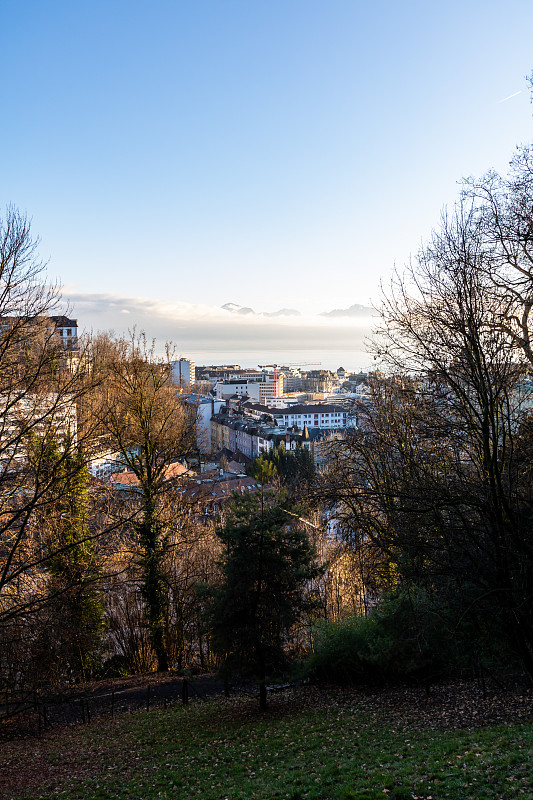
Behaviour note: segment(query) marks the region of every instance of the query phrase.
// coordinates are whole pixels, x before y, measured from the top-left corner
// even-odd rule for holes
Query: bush
[[[408,679],[425,680],[453,673],[467,665],[456,631],[450,623],[450,616],[423,591],[418,589],[409,591],[403,590],[383,598],[379,606],[366,617],[351,617],[338,623],[324,623],[317,629],[314,653],[308,663],[308,675],[313,678],[340,683],[377,683]]]

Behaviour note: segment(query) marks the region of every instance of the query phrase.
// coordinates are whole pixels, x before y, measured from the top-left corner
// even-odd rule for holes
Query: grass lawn
[[[128,800],[182,799],[226,800],[355,800],[462,799],[533,798],[533,729],[530,697],[523,696],[518,704],[477,697],[471,691],[457,694],[452,688],[436,697],[426,698],[422,691],[394,692],[379,694],[330,690],[327,694],[308,688],[274,696],[266,713],[260,715],[252,698],[216,699],[163,710],[154,710],[52,731],[40,738],[2,744],[0,752],[0,796],[7,798],[62,798],[66,800],[93,800],[113,797]]]

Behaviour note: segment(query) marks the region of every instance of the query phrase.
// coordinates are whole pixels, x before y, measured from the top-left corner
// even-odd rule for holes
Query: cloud
[[[271,315],[229,313],[223,308],[203,304],[171,303],[145,298],[137,298],[105,293],[97,294],[83,293],[67,287],[63,293],[68,306],[70,315],[78,319],[79,328],[86,331],[111,330],[118,336],[126,335],[134,328],[145,331],[148,338],[155,338],[161,351],[166,340],[174,342],[178,353],[195,359],[200,363],[234,360],[243,363],[247,360],[261,362],[286,360],[322,361],[327,367],[332,360],[334,368],[343,361],[358,368],[366,363],[365,341],[371,333],[371,318],[368,313],[356,314],[348,313],[307,316],[275,312]]]

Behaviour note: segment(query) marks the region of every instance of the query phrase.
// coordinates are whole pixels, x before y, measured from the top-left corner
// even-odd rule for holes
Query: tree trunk
[[[267,708],[267,700],[266,677],[266,672],[264,658],[262,652],[259,657],[260,658],[259,669],[259,706],[261,711],[266,710]]]
[[[161,573],[160,554],[160,534],[156,511],[153,502],[147,501],[145,507],[145,514],[140,533],[145,552],[144,563],[145,569],[143,593],[148,607],[148,622],[151,643],[157,659],[157,671],[166,672],[169,668],[166,641],[164,586]]]

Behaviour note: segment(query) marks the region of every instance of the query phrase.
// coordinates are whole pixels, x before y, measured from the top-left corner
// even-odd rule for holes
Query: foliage
[[[54,474],[54,493],[40,511],[38,524],[45,537],[45,546],[49,554],[47,562],[47,593],[50,599],[40,618],[40,631],[34,645],[40,653],[41,672],[46,662],[52,667],[57,680],[66,678],[88,680],[98,670],[103,645],[104,613],[100,583],[101,572],[89,526],[88,473],[82,449],[77,447],[71,438],[67,437],[60,448],[54,435],[50,434],[41,439],[34,436],[28,446],[29,460],[35,471],[35,480],[47,484]]]
[[[402,680],[416,680],[431,681],[465,671],[470,667],[473,643],[470,639],[471,630],[466,623],[459,627],[450,608],[423,590],[412,587],[392,592],[384,596],[368,616],[355,616],[336,622],[324,622],[318,625],[313,654],[307,667],[308,675],[322,680],[343,683],[379,683]]]
[[[285,665],[291,629],[312,605],[307,592],[310,581],[320,572],[314,563],[315,555],[303,525],[282,506],[260,503],[254,498],[247,497],[236,500],[224,525],[217,531],[223,546],[222,564],[222,583],[215,593],[212,608],[212,638],[214,648],[224,660],[226,668],[250,669],[260,680],[261,708],[266,705],[265,681],[267,676]]]
[[[172,540],[164,565],[165,576],[170,593],[168,642],[173,664],[180,670],[193,667],[199,668],[203,671],[215,667],[208,627],[205,618],[206,593],[201,588],[215,586],[220,579],[219,559],[221,552],[221,543],[215,532],[213,524],[194,523],[189,521],[185,530],[183,529]]]
[[[198,591],[198,585],[212,586],[219,579],[217,561],[220,551],[220,541],[215,535],[213,526],[195,523],[194,519],[183,520],[177,514],[172,525],[172,518],[167,512],[164,516],[165,526],[169,528],[164,557],[161,564],[161,577],[167,592],[167,603],[165,617],[165,641],[169,662],[177,669],[198,667],[205,671],[214,666],[204,614],[204,597]],[[117,542],[112,566],[115,574],[105,579],[105,601],[110,637],[115,655],[106,666],[110,675],[117,669],[128,674],[147,673],[158,668],[146,620],[146,610],[142,590],[143,581],[141,544],[133,534]]]
[[[273,461],[269,459],[267,454],[261,454],[250,464],[246,466],[246,473],[264,485],[272,481],[278,474],[277,468]]]
[[[533,297],[533,144],[527,144],[517,147],[507,175],[501,175],[492,169],[480,179],[470,178],[464,182],[462,195],[465,202],[471,204],[483,249],[488,256],[483,266],[485,275],[488,279],[493,295],[498,298],[499,304],[496,325],[505,335],[510,346],[532,366],[533,362],[533,344],[531,340]]]
[[[500,301],[494,294],[486,266],[489,258],[475,215],[460,208],[452,218],[446,218],[405,274],[398,276],[383,306],[383,325],[376,347],[392,373],[373,381],[371,403],[360,416],[361,428],[340,443],[323,480],[323,496],[328,498],[345,537],[356,549],[370,543],[386,557],[389,570],[382,573],[382,590],[415,583],[448,598],[449,605],[457,609],[466,584],[470,587],[461,612],[474,617],[484,614],[483,627],[503,633],[533,677],[533,555],[530,526],[533,504],[529,467],[531,452],[529,399],[531,387],[499,320]]]
[[[111,676],[117,674],[140,674],[154,671],[157,667],[148,629],[145,620],[145,608],[140,586],[142,577],[139,570],[136,557],[136,548],[123,542],[117,549],[114,560],[115,573],[105,581],[105,596],[106,616],[113,653],[104,665],[104,674]]]
[[[306,448],[300,446],[295,450],[288,450],[282,444],[261,455],[247,468],[247,473],[260,480],[261,472],[268,464],[275,468],[275,475],[277,475],[291,502],[303,502],[307,500],[316,475],[316,471],[310,451]]]

